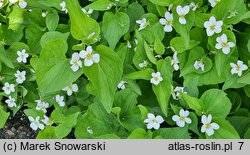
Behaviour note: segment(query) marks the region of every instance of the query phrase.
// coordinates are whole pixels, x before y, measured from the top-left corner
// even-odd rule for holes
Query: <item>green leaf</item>
[[[29,4],[31,4],[35,5],[39,4],[39,5],[41,8],[41,4],[48,7],[52,7],[56,8],[60,10],[61,9],[59,4],[63,1],[61,0],[52,0],[54,1],[48,0],[38,0],[37,2],[39,3],[35,3],[35,4],[31,2],[33,1],[29,1],[28,5]]]
[[[171,139],[189,139],[191,138],[188,132],[188,128],[186,127],[181,128],[177,127],[179,128],[161,128],[155,131],[154,130],[154,135],[160,136],[161,137],[157,137],[155,138]]]
[[[247,128],[249,129],[245,132],[244,136],[244,139],[250,139],[250,128]]]
[[[138,2],[133,2],[133,3],[129,5],[126,12],[130,19],[130,31],[133,31],[136,23],[136,20],[140,19],[144,14],[145,14],[144,9]]]
[[[123,65],[117,53],[114,52],[111,48],[101,45],[100,45],[96,47],[96,52],[99,53],[100,57],[100,62],[97,64],[95,64],[90,67],[83,66],[84,73],[88,78],[90,82],[88,85],[87,89],[89,93],[94,95],[99,98],[100,101],[103,105],[107,112],[111,112],[112,107],[118,83],[121,81]]]
[[[49,12],[46,17],[46,25],[49,31],[53,31],[56,30],[57,27],[59,22],[59,16],[57,12],[55,11],[51,11],[53,12]]]
[[[250,72],[246,74],[239,78],[238,79],[237,83],[238,82],[244,84],[250,84]]]
[[[78,115],[81,113],[77,112],[76,113],[69,115],[65,116],[63,121],[62,123],[55,127],[55,133],[56,137],[61,138],[63,138],[67,136],[71,131],[74,126],[76,126],[77,122]]]
[[[122,36],[128,32],[129,31],[130,21],[129,17],[126,13],[120,12],[114,14],[110,12],[106,12],[103,17],[103,22],[102,29],[104,36],[107,40],[109,44],[109,45],[113,50],[116,46],[116,45]]]
[[[157,58],[154,56],[154,52],[153,48],[149,47],[149,45],[145,42],[144,41],[144,46],[146,53],[147,56],[150,61],[154,64],[158,63],[157,62]]]
[[[240,137],[239,135],[232,125],[226,120],[222,118],[213,118],[213,122],[217,123],[220,127],[217,131],[216,129],[213,135],[209,137],[207,135],[205,136],[209,139],[239,139]]]
[[[112,114],[108,114],[101,104],[95,103],[94,103],[89,106],[87,112],[82,115],[79,119],[76,126],[75,133],[76,138],[92,138],[100,136],[107,134],[114,134],[116,131],[118,126],[118,122],[114,115]],[[94,132],[92,133],[92,135],[90,131]]]
[[[169,6],[171,4],[171,0],[148,0],[151,2],[157,5],[164,6]]]
[[[203,94],[200,99],[203,101],[203,112],[207,113],[205,114],[210,114],[214,117],[217,117],[226,118],[229,113],[231,109],[231,102],[229,98],[228,98],[226,93],[221,90],[217,89],[211,89],[209,90],[208,90],[204,93]]]
[[[170,45],[179,53],[181,53],[187,50],[191,49],[199,44],[199,41],[192,40],[184,41],[186,40],[182,37],[176,37],[174,38],[170,41]]]
[[[244,0],[231,0],[229,4],[227,0],[222,0],[217,4],[216,4],[214,8],[211,11],[211,13],[215,15],[217,20],[219,19],[224,21],[227,24],[236,24],[241,21],[241,16],[243,16],[246,12],[246,5],[244,4]],[[237,15],[233,17],[229,18],[233,13],[234,15],[234,11],[238,12],[237,13]]]
[[[69,60],[67,60],[65,54],[67,51],[67,42],[61,39],[57,39],[59,40],[55,40],[47,42],[42,50],[39,58],[38,61],[36,74],[37,78],[37,82],[39,90],[40,90],[41,96],[45,96],[57,91],[61,90],[75,81],[82,75],[83,71],[84,70],[80,70],[77,72],[73,72],[70,66]]]
[[[64,120],[65,119],[63,114],[62,113],[59,109],[57,109],[53,110],[53,112],[51,114],[51,118],[53,122],[58,123],[62,123]]]
[[[73,37],[78,40],[89,40],[89,35],[94,33],[94,37],[93,35],[92,38],[98,38],[100,31],[100,27],[98,23],[93,19],[92,19],[82,12],[82,9],[78,1],[79,0],[66,0],[67,7],[71,22],[70,32]]]
[[[250,52],[250,39],[249,39],[247,44],[248,52]]]
[[[239,116],[235,115],[227,118],[228,120],[234,127],[240,136],[242,138],[243,138],[245,133],[247,132],[248,128],[250,128],[250,118],[247,116]],[[244,112],[240,111],[241,114],[244,114],[242,113]],[[248,110],[247,113],[248,115]]]
[[[3,128],[10,114],[10,113],[5,111],[1,105],[0,107],[0,117],[1,115],[0,122],[0,129]]]
[[[160,25],[158,17],[155,14],[149,13],[145,14],[140,18],[143,19],[141,18],[146,18],[147,22],[149,22],[149,25],[144,29],[138,32],[142,35],[143,39],[145,39],[149,44],[153,44],[155,40],[155,38],[159,38],[160,40],[164,40],[163,39],[165,35],[165,33],[163,29],[161,23]],[[137,26],[139,27],[138,23]]]
[[[188,117],[192,120],[191,124],[188,125],[188,128],[194,132],[195,132],[198,136],[200,132],[198,128],[198,119],[197,115],[193,112],[190,112],[189,116]]]
[[[180,92],[181,96],[187,103],[189,107],[195,111],[198,116],[201,116],[203,112],[203,101],[199,99],[192,97],[184,93]]]
[[[151,140],[152,136],[152,132],[149,132],[149,133],[145,131],[145,130],[141,128],[138,128],[134,130],[128,137],[128,139],[145,139],[150,138]]]
[[[184,76],[191,73],[203,74],[211,70],[212,68],[213,63],[212,62],[210,58],[209,60],[208,56],[207,58],[204,50],[202,47],[196,46],[198,47],[193,48],[190,52],[189,54],[187,63],[185,64],[183,68],[181,68],[181,74],[179,75]],[[199,60],[203,61],[204,65],[204,72],[200,69],[196,70],[194,67],[195,60],[196,61]]]
[[[22,9],[16,5],[15,6],[14,4],[13,9],[9,15],[8,16],[9,22],[9,26],[8,28],[14,31],[17,31],[19,29],[23,29],[24,27],[24,23],[25,19],[24,18],[24,14],[26,13],[24,9]]]
[[[55,127],[51,127],[49,126],[47,127],[43,130],[39,131],[38,135],[37,135],[36,139],[56,139],[60,138],[56,136],[55,131]]]
[[[160,72],[163,79],[157,86],[155,85],[152,86],[153,90],[153,91],[155,94],[160,106],[163,113],[166,117],[168,116],[167,112],[168,112],[169,99],[171,95],[172,87],[171,89],[172,74],[173,70],[169,59],[167,60],[159,60],[157,63],[157,70]]]
[[[26,27],[25,32],[25,38],[27,39],[27,43],[30,48],[30,49],[32,52],[33,53],[38,54],[41,50],[40,40],[43,35],[45,32],[46,28],[41,27],[35,24],[31,25],[30,25]],[[34,35],[35,34],[37,35]]]
[[[63,39],[66,43],[69,36],[69,32],[67,33],[63,33],[56,31],[50,31],[45,33],[44,34],[41,38],[40,43],[42,48],[44,48],[44,46],[45,46],[47,42],[54,41],[59,39]]]
[[[118,91],[116,94],[114,102],[114,106],[116,107],[120,107],[121,109],[119,113],[118,111],[118,118],[124,128],[125,127],[128,131],[132,131],[131,132],[137,128],[142,128],[145,126],[143,122],[141,120],[141,113],[139,109],[139,108],[136,107],[138,94],[134,92],[129,88],[126,88],[126,89]]]
[[[165,50],[165,46],[164,45],[160,40],[159,38],[156,38],[154,44],[154,50],[156,53],[160,55],[164,54]]]
[[[5,48],[0,45],[0,63],[2,63],[6,65],[8,67],[14,69],[14,66],[10,59],[6,56],[4,49]]]
[[[147,68],[147,69],[139,71],[134,72],[127,75],[126,74],[126,78],[136,80],[138,79],[149,80],[153,77],[151,75],[154,71],[154,70],[150,68]]]
[[[111,3],[109,0],[97,0],[92,3],[86,6],[86,8],[96,10],[102,11],[109,10],[108,6],[112,4]]]

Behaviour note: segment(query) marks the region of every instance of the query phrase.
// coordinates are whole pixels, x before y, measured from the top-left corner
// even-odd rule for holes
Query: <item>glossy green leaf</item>
[[[96,95],[107,111],[107,112],[111,112],[112,107],[118,83],[121,81],[122,73],[123,66],[121,60],[117,54],[110,48],[102,45],[98,45],[95,51],[100,54],[100,62],[89,67],[84,66],[83,68],[84,74],[88,77],[90,82],[87,88],[88,92],[91,94]]]
[[[78,1],[76,0],[66,0],[67,7],[71,22],[70,32],[73,37],[78,40],[89,40],[89,36],[94,33],[95,34],[91,37],[94,38],[98,38],[100,31],[100,27],[98,23],[93,19],[92,19],[85,14],[83,13]]]
[[[120,12],[114,14],[110,12],[106,12],[103,17],[103,22],[102,29],[104,36],[107,40],[110,46],[110,47],[114,49],[116,46],[116,45],[122,36],[129,31],[130,22],[129,17],[127,14]]]

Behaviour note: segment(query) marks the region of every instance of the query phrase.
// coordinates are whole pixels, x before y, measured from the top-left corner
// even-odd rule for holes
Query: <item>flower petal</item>
[[[205,124],[207,123],[207,119],[206,115],[202,115],[201,120],[202,123]]]
[[[173,115],[172,118],[172,120],[176,122],[180,120],[180,117],[177,115]]]
[[[220,126],[216,123],[212,123],[210,124],[212,128],[216,130],[219,129]]]
[[[155,116],[157,117],[155,118],[158,123],[163,123],[164,121],[164,120],[161,116],[157,115],[159,116]]]
[[[185,125],[185,122],[181,120],[180,120],[176,122],[177,126],[182,127],[186,126]]]
[[[193,121],[189,118],[185,118],[185,122],[188,124],[191,124],[192,122]]]
[[[214,130],[211,128],[207,128],[206,131],[207,135],[210,136],[214,134]]]
[[[186,24],[186,20],[185,17],[179,17],[179,20],[180,24],[184,24],[182,25]]]
[[[158,21],[163,25],[166,25],[166,19],[162,18]]]
[[[164,31],[167,32],[172,32],[173,28],[171,27],[173,26],[167,25],[164,26]]]

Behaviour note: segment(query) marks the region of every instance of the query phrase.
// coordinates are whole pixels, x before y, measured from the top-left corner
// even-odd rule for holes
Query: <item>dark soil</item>
[[[20,111],[13,117],[10,116],[6,123],[4,128],[0,129],[0,139],[35,139],[37,134],[37,132],[31,129],[29,125],[30,125],[30,123],[28,119],[23,113],[24,112]]]

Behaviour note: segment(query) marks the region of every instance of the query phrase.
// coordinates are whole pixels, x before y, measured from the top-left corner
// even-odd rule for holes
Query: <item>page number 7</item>
[[[238,142],[240,145],[239,150],[241,150],[244,143],[245,142]]]

